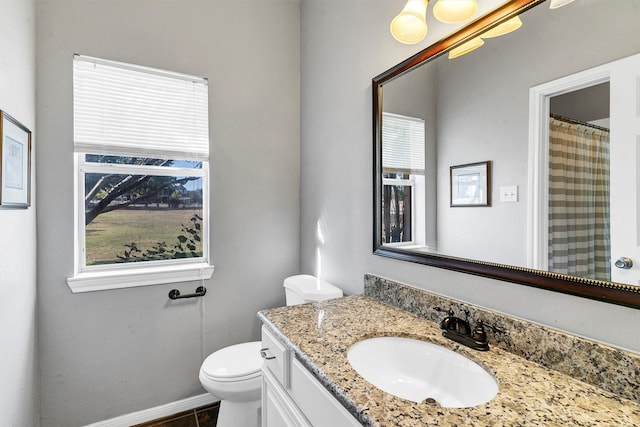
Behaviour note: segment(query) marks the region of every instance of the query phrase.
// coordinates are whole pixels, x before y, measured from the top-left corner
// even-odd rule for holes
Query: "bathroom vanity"
[[[263,427],[300,427],[326,425],[334,427],[348,427],[361,425],[324,387],[296,358],[290,348],[278,340],[264,325],[262,331],[262,353],[264,360],[263,370],[262,407]]]
[[[550,331],[550,342],[544,342],[538,331],[540,325],[531,325],[531,336],[521,327],[513,329],[507,319],[501,319],[474,307],[466,306],[471,316],[500,324],[500,342],[496,339],[497,333],[489,332],[490,351],[475,351],[445,338],[436,321],[444,315],[432,309],[435,303],[458,309],[457,301],[431,299],[424,291],[392,286],[380,291],[380,279],[370,276],[365,279],[365,294],[386,294],[399,306],[402,298],[414,291],[421,295],[411,297],[412,312],[388,304],[375,295],[357,295],[321,302],[263,310],[258,315],[263,323],[263,427],[287,425],[304,426],[353,426],[494,425],[640,425],[640,404],[636,394],[640,356],[590,342],[592,354],[584,354],[584,360],[603,358],[615,366],[598,368],[600,373],[590,373],[591,367],[581,365],[581,359],[575,357],[568,372],[547,367],[548,363],[530,360],[538,356],[528,350],[513,351],[505,348],[523,339],[543,350],[546,357],[563,357],[562,352],[553,348],[558,342],[565,346],[567,341],[552,335],[558,331]],[[357,374],[347,359],[347,352],[352,345],[365,339],[379,336],[405,337],[427,341],[452,350],[477,363],[496,379],[499,389],[497,396],[486,403],[468,408],[445,408],[432,401],[417,403],[394,396],[379,389]],[[612,392],[610,383],[627,382]],[[590,378],[605,388],[587,383]],[[586,374],[585,380],[580,380],[579,370]],[[603,379],[620,374],[620,382],[615,378]]]

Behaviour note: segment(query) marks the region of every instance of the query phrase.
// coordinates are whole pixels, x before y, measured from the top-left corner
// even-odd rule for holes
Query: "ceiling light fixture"
[[[501,36],[507,34],[520,28],[523,24],[519,16],[515,16],[515,17],[503,22],[491,29],[487,31],[480,35],[480,37],[485,38],[491,38]]]
[[[427,33],[426,12],[428,0],[408,0],[402,11],[391,21],[390,28],[391,33],[396,40],[402,43],[409,44],[414,44],[423,40]]]
[[[453,59],[466,54],[482,46],[485,42],[480,37],[476,37],[451,50],[448,55],[448,59]]]
[[[550,9],[554,9],[559,8],[568,4],[574,1],[575,0],[551,0],[550,3],[549,7]]]
[[[478,9],[478,5],[476,0],[440,0],[434,5],[433,12],[434,16],[440,21],[444,23],[460,23],[465,21],[474,16]]]
[[[476,39],[472,39],[449,51],[449,59],[453,59],[466,54],[478,48],[484,44],[484,40],[479,37],[474,38]]]

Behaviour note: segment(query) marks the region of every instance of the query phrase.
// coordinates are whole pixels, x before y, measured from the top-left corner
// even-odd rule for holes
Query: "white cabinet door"
[[[262,427],[312,427],[300,412],[298,408],[268,369],[263,369],[262,402]]]

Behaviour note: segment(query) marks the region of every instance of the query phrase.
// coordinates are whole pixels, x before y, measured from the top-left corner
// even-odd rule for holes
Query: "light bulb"
[[[414,44],[423,40],[427,32],[426,11],[428,0],[408,0],[402,11],[391,21],[390,28],[391,33],[395,39],[402,43],[409,44]]]
[[[485,42],[479,37],[475,37],[477,38],[472,39],[453,49],[449,53],[448,58],[453,59],[468,53],[482,46]]]
[[[522,22],[518,16],[516,16],[506,21],[501,23],[495,27],[487,31],[480,36],[483,38],[489,38],[501,36],[516,30],[522,26]]]
[[[552,9],[554,9],[559,8],[568,4],[574,1],[575,0],[551,0],[549,8]]]
[[[438,0],[433,9],[434,16],[440,21],[444,23],[458,23],[463,22],[474,16],[477,11],[478,7],[476,0]]]

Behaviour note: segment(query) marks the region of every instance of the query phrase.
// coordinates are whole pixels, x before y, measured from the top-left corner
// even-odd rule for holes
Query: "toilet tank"
[[[284,280],[284,284],[286,300],[286,306],[294,305],[317,301],[321,301],[334,298],[342,297],[343,293],[341,289],[320,279],[310,275],[298,275],[289,277]]]

